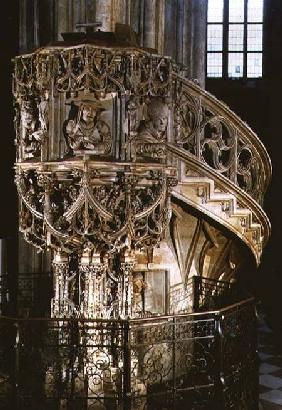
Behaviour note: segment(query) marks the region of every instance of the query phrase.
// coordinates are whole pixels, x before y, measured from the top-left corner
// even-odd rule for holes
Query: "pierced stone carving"
[[[234,164],[233,160],[234,156],[235,132],[229,124],[227,127],[224,123],[224,119],[216,116],[211,116],[207,115],[205,122],[202,126],[202,137],[200,145],[201,154],[204,161],[212,167],[222,173],[224,173],[232,179],[234,179]]]
[[[172,87],[172,76],[173,64],[171,58],[153,55],[149,55],[141,50],[134,51],[123,49],[102,49],[88,45],[82,45],[74,47],[52,49],[51,47],[39,53],[17,57],[15,61],[15,71],[13,88],[15,96],[25,96],[30,94],[32,90],[42,90],[53,81],[55,89],[60,93],[81,91],[92,92],[101,95],[108,92],[123,91],[130,88],[135,95],[148,95],[164,97],[170,95]]]
[[[81,250],[86,241],[91,241],[96,251],[111,252],[126,248],[145,248],[155,246],[165,233],[169,219],[169,197],[171,188],[175,183],[172,176],[162,171],[144,171],[138,175],[126,168],[121,168],[111,175],[112,181],[108,181],[108,175],[104,176],[94,169],[77,172],[55,171],[37,171],[31,170],[23,172],[18,171],[16,181],[22,205],[21,222],[22,229],[26,231],[28,221],[32,218],[36,218],[41,225],[42,235],[45,231],[47,247],[55,248],[59,242],[61,249]],[[29,233],[34,229],[34,224],[28,224]]]
[[[227,178],[244,190],[260,203],[264,194],[269,177],[268,162],[268,158],[260,147],[260,143],[251,134],[252,144],[246,134],[251,133],[249,128],[245,127],[245,131],[236,126],[237,122],[231,117],[232,113],[228,113],[226,107],[207,93],[200,92],[200,88],[186,80],[178,78],[176,82],[176,100],[174,106],[174,124],[175,140],[176,144],[198,158],[202,162],[208,165]],[[259,150],[263,155],[258,155]]]
[[[140,160],[160,162],[165,161],[165,145],[167,133],[170,142],[174,142],[229,179],[243,189],[261,203],[270,175],[267,156],[249,128],[233,116],[228,108],[203,91],[193,82],[183,79],[169,58],[146,54],[142,50],[112,49],[101,49],[88,44],[74,47],[48,48],[33,54],[15,58],[14,95],[21,111],[21,101],[33,100],[34,109],[28,108],[29,114],[22,113],[23,120],[21,127],[16,117],[17,141],[22,140],[19,160],[37,158],[50,121],[47,117],[48,93],[55,99],[62,95],[69,100],[83,94],[85,99],[91,96],[90,100],[99,100],[110,94],[118,95],[114,116],[112,124],[97,125],[94,135],[90,119],[86,121],[86,127],[78,113],[79,102],[66,121],[64,132],[68,153],[92,151],[99,155],[108,155],[111,150],[122,160],[131,158]],[[151,118],[158,103],[171,98],[173,132],[155,133],[154,119]],[[63,127],[61,113],[56,114],[56,108],[62,103],[57,99],[52,109],[52,127],[49,154],[50,159],[64,158],[64,153],[60,151],[63,145],[59,135]],[[118,123],[118,142],[107,127]],[[150,98],[147,109],[148,115],[142,118],[140,106],[146,106],[146,98]],[[124,97],[129,94],[131,102],[126,107]],[[130,119],[129,128],[124,127],[126,116]],[[104,121],[103,116],[96,113],[96,118]],[[139,141],[140,137],[144,137],[146,142]],[[41,152],[42,157],[47,156]],[[127,138],[122,136],[127,133]]]
[[[15,59],[14,90],[16,105],[16,143],[19,147],[16,180],[19,197],[20,228],[27,241],[41,250],[50,249],[53,254],[54,293],[50,311],[55,320],[56,351],[70,344],[74,346],[71,357],[61,356],[59,365],[48,366],[46,377],[52,377],[52,366],[56,374],[50,385],[56,383],[76,399],[86,392],[85,406],[110,407],[121,404],[119,391],[124,390],[124,397],[129,398],[131,380],[132,405],[146,404],[145,393],[161,393],[175,381],[183,387],[183,375],[191,374],[191,336],[201,338],[198,323],[193,330],[189,318],[169,320],[168,327],[163,319],[152,322],[152,315],[184,312],[197,305],[214,292],[215,286],[212,280],[205,285],[205,295],[198,280],[195,294],[189,293],[189,280],[192,275],[231,277],[237,268],[237,262],[232,250],[232,240],[190,211],[191,205],[219,221],[233,219],[232,229],[239,220],[235,198],[225,195],[224,183],[220,184],[222,196],[215,192],[212,177],[221,182],[223,175],[257,198],[262,196],[265,183],[264,165],[260,155],[228,115],[207,98],[203,91],[181,78],[172,60],[135,47],[120,47],[117,42],[101,50],[92,37],[88,45],[72,45],[59,43]],[[251,236],[252,208],[247,218],[242,211],[244,231],[259,246],[262,242],[262,233],[255,228]],[[174,355],[172,349],[178,339],[180,327],[186,329],[186,347]],[[133,320],[128,328],[127,318],[151,316],[144,326]],[[184,177],[187,156],[190,167],[188,179]],[[58,406],[70,405],[65,394]],[[203,175],[191,166],[196,163],[203,171]],[[86,39],[93,25],[86,24]],[[63,320],[64,316],[88,320]],[[77,33],[69,33],[66,37],[77,38]],[[70,383],[70,370],[74,376],[74,383]],[[187,368],[181,364],[186,356]],[[209,338],[214,332],[209,331],[205,336]]]

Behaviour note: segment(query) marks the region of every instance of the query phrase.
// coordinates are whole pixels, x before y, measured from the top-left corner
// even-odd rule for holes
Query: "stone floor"
[[[266,324],[262,317],[259,321],[259,333],[258,346],[260,362],[260,373],[259,377],[260,385],[260,410],[282,410],[282,347],[276,341],[272,331]]]

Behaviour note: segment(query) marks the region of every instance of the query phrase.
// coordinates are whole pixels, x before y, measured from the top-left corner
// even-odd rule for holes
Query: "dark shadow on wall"
[[[0,28],[1,47],[0,48],[0,87],[1,105],[0,112],[1,118],[0,122],[1,126],[0,149],[0,187],[1,191],[0,210],[0,236],[3,237],[14,235],[17,227],[16,208],[16,194],[13,179],[13,166],[15,158],[15,152],[13,122],[12,78],[12,59],[18,52],[18,6],[17,1],[7,1],[5,4],[5,12],[3,11]]]
[[[1,274],[8,270],[10,274],[8,282],[11,311],[4,313],[13,314],[15,307],[17,263],[18,258],[17,241],[17,233],[18,229],[17,216],[17,200],[16,191],[14,183],[14,176],[13,167],[15,159],[15,148],[14,141],[15,137],[13,123],[12,76],[12,59],[18,52],[18,26],[18,1],[14,0],[6,1],[2,10],[2,14],[0,28],[1,45],[0,50],[0,95],[1,99],[0,110],[0,122],[1,126],[0,147],[0,188],[1,192],[0,203],[0,238],[4,239],[5,261],[2,265]]]

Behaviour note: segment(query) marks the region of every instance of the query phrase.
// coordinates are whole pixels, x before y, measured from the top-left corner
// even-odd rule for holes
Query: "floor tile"
[[[264,374],[259,376],[259,383],[265,386],[273,389],[277,389],[282,387],[282,378],[276,377],[269,374]],[[282,392],[281,393],[282,395]]]
[[[258,341],[259,343],[268,346],[266,345],[272,346],[273,344],[272,336],[271,338],[268,334],[267,336],[259,336]]]
[[[278,377],[282,378],[282,368],[279,369],[279,370],[272,373],[272,375]]]
[[[259,410],[282,410],[282,407],[279,405],[272,403],[268,401],[262,400],[260,400],[260,405],[261,405]]]
[[[276,371],[281,370],[281,367],[270,364],[266,362],[264,362],[260,364],[259,369],[259,373],[262,374],[267,374],[272,373]]]
[[[272,356],[276,356],[278,353],[276,349],[275,349],[273,345],[264,345],[261,347],[259,347],[259,352],[267,354],[271,354]]]
[[[261,385],[259,385],[259,394],[261,394],[269,391],[273,389],[271,389],[265,386]]]
[[[280,367],[281,369],[282,367],[282,358],[277,356],[276,354],[275,357],[271,357],[271,358],[265,360],[265,362],[269,364],[273,364]]]
[[[262,324],[259,328],[259,331],[263,333],[271,334],[272,332],[272,331],[265,323],[263,326]]]
[[[272,357],[274,355],[270,354],[264,353],[263,352],[259,352],[258,354],[261,361],[263,361]]]
[[[271,391],[261,394],[260,395],[260,399],[263,400],[268,401],[272,403],[277,404],[282,406],[282,391],[276,390],[271,390]]]

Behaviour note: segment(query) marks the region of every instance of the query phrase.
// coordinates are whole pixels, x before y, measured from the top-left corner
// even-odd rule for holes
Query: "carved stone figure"
[[[21,116],[22,136],[21,136],[23,151],[23,159],[29,159],[35,157],[40,156],[41,141],[42,135],[40,131],[39,132],[40,124],[38,117],[38,109],[36,105],[34,100],[28,100],[22,102],[21,109]]]
[[[130,141],[131,141],[136,138],[137,133],[138,135],[139,120],[138,109],[140,105],[139,104],[136,99],[132,98],[131,98],[127,104],[126,108],[127,114],[127,120],[124,126],[125,131]]]
[[[165,157],[165,148],[163,144],[166,140],[166,134],[168,122],[168,115],[169,113],[167,104],[163,103],[161,99],[157,98],[152,98],[147,107],[147,119],[140,126],[138,130],[138,134],[136,140],[136,156],[139,157],[139,156],[151,158],[162,159]]]
[[[39,104],[38,105],[39,120],[40,124],[40,128],[42,131],[46,131],[48,130],[49,122],[48,111],[48,107],[49,93],[46,89],[41,97],[41,100]]]
[[[72,101],[72,106],[70,111],[68,120],[64,123],[64,133],[69,151],[69,154],[81,154],[85,152],[96,155],[105,155],[111,153],[111,134],[109,125],[101,118],[101,114],[104,109],[97,102],[89,101],[81,101],[78,107]]]
[[[167,105],[157,98],[153,98],[147,106],[147,113],[148,119],[139,127],[138,140],[142,140],[144,142],[153,143],[160,142],[164,142],[166,138],[166,133],[168,122],[168,109]]]
[[[144,309],[143,308],[143,293],[147,286],[146,282],[144,281],[143,274],[138,272],[133,275],[133,313],[137,316],[142,314]]]

